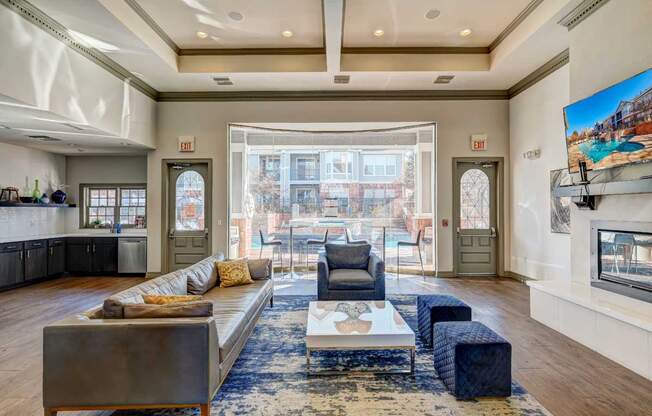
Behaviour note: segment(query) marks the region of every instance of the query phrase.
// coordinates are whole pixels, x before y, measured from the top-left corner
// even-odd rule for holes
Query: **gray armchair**
[[[385,265],[381,258],[375,254],[371,253],[371,246],[367,244],[346,245],[338,244],[325,244],[325,253],[320,254],[318,264],[318,300],[385,300]]]

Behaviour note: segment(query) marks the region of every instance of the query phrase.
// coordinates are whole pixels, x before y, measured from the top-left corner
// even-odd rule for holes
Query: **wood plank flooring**
[[[529,316],[529,291],[524,284],[508,279],[474,278],[440,279],[428,278],[425,282],[419,277],[403,277],[399,280],[392,276],[387,279],[387,293],[395,294],[448,293],[461,298],[473,307],[474,319],[485,323],[509,340],[513,346],[513,377],[555,415],[591,415],[652,415],[652,383],[619,365],[533,320]],[[62,278],[11,291],[0,293],[0,415],[42,415],[41,399],[42,355],[42,328],[49,323],[99,304],[110,294],[141,282],[141,278],[94,278]],[[276,285],[276,294],[316,294],[316,282],[311,278],[295,281],[279,280]],[[95,415],[108,413],[86,412],[82,413],[62,413],[67,416],[76,414]]]

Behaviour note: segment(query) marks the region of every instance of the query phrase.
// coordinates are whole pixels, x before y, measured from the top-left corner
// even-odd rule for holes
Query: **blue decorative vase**
[[[64,204],[67,197],[67,194],[61,190],[57,190],[51,194],[51,201],[57,204]]]

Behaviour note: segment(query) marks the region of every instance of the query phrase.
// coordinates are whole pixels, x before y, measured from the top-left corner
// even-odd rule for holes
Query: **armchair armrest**
[[[318,299],[324,299],[328,291],[328,281],[330,272],[329,270],[328,261],[324,253],[319,255],[317,266],[318,268]]]
[[[371,252],[369,259],[368,267],[367,272],[373,277],[375,282],[374,286],[376,294],[376,299],[385,299],[385,262],[377,255]]]

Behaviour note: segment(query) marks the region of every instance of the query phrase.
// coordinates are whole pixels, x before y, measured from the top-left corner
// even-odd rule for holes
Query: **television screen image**
[[[589,170],[605,169],[628,164],[644,162],[652,160],[652,68],[644,72],[610,87],[564,108],[569,171],[573,173],[579,172],[579,162],[584,160]]]

